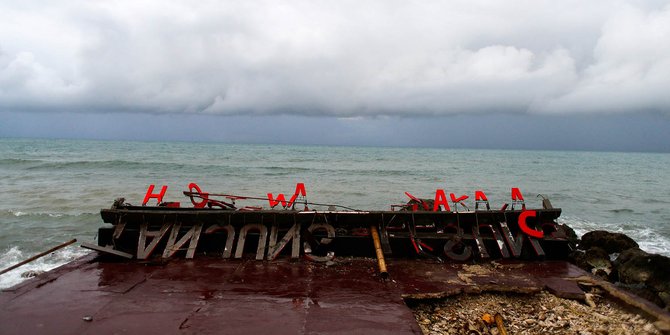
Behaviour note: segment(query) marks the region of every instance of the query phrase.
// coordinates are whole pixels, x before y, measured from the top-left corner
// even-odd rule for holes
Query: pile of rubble
[[[413,307],[416,319],[424,334],[488,334],[492,335],[517,334],[635,334],[661,334],[654,324],[637,314],[631,314],[611,301],[596,294],[592,295],[590,305],[571,300],[559,298],[545,291],[538,294],[502,294],[486,293],[475,295],[462,294],[444,299],[418,303]]]

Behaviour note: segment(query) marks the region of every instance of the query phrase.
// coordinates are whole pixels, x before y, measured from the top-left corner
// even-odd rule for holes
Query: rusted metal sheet
[[[312,334],[354,332],[397,334],[420,334],[410,309],[405,306],[403,299],[432,298],[465,292],[498,291],[534,292],[552,286],[556,292],[573,289],[574,279],[588,274],[565,262],[527,262],[505,261],[488,263],[483,265],[439,263],[433,260],[401,259],[387,259],[388,270],[393,274],[393,281],[382,281],[377,273],[377,261],[373,258],[336,258],[331,266],[303,261],[295,262],[286,257],[273,262],[258,262],[252,259],[222,259],[218,257],[179,258],[155,265],[144,261],[108,262],[88,257],[37,277],[19,286],[0,293],[0,334],[105,333],[213,333],[246,334],[269,329],[278,334]]]

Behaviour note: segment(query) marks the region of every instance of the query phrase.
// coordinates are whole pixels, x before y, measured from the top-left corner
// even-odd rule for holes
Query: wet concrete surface
[[[574,281],[568,279],[586,275],[583,271],[566,262],[493,262],[479,265],[440,263],[428,260],[404,259],[387,259],[391,279],[382,281],[377,274],[377,260],[366,258],[341,258],[331,266],[304,261],[277,260],[272,262],[199,257],[191,260],[176,259],[161,263],[131,261],[121,262],[97,260],[93,254],[32,279],[20,285],[0,292],[0,334],[7,334],[230,334],[421,334],[412,313],[403,299],[431,298],[462,292],[493,291],[515,291],[530,292],[548,289],[556,294],[579,298],[583,294]]]

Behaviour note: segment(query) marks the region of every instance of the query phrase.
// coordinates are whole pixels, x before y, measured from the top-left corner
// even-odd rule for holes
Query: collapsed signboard
[[[168,186],[162,186],[160,192],[154,193],[154,184],[149,187],[141,206],[131,206],[119,198],[110,209],[103,209],[101,213],[103,221],[114,226],[100,228],[98,246],[140,259],[155,257],[167,258],[182,255],[190,259],[199,254],[218,255],[223,258],[245,258],[251,255],[257,260],[273,261],[279,257],[302,258],[319,262],[328,262],[336,256],[375,256],[374,236],[378,236],[379,248],[385,257],[418,257],[433,258],[440,261],[473,261],[505,258],[528,259],[565,259],[570,250],[565,228],[556,222],[562,210],[552,207],[547,198],[542,201],[542,208],[528,209],[519,188],[511,188],[511,207],[506,204],[499,209],[492,209],[484,192],[475,190],[475,209],[470,211],[465,202],[469,196],[450,194],[451,206],[444,190],[437,190],[433,199],[420,199],[407,192],[409,203],[401,205],[393,205],[388,211],[363,211],[335,205],[310,203],[306,199],[305,184],[297,183],[295,192],[289,199],[283,194],[268,193],[266,197],[248,197],[203,192],[198,184],[192,183],[184,193],[190,200],[192,207],[182,207],[180,203],[162,201]],[[258,206],[237,207],[240,200],[268,201],[269,209]],[[325,206],[327,210],[309,209],[320,205]],[[155,198],[158,206],[147,206]]]

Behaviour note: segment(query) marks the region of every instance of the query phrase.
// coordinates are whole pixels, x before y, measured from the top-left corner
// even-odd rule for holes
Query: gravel
[[[508,334],[572,334],[589,335],[612,334],[661,334],[652,322],[637,314],[631,313],[609,300],[596,295],[590,295],[590,306],[573,300],[559,298],[546,292],[531,295],[482,293],[478,295],[463,294],[443,299],[420,302],[412,305],[415,317],[424,334],[488,334],[497,335],[501,333],[495,323],[491,321],[497,313],[502,316],[503,324]]]

